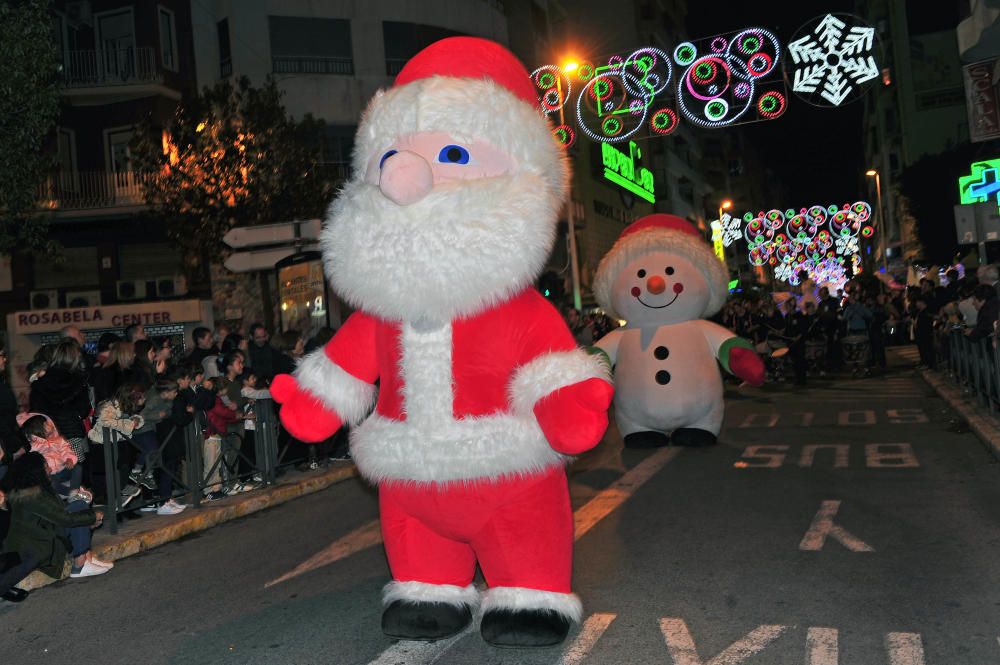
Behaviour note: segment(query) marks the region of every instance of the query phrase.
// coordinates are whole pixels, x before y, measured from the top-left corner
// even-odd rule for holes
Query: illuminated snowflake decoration
[[[742,221],[739,217],[733,217],[727,213],[723,213],[721,220],[720,219],[723,246],[727,247],[731,246],[735,241],[742,237],[742,233],[741,229]]]
[[[790,263],[778,263],[774,268],[774,274],[777,279],[784,281],[788,281],[794,277],[797,266]]]
[[[790,60],[786,58],[786,73],[792,81],[792,89],[804,100],[815,105],[837,107],[850,98],[856,100],[863,92],[862,84],[879,77],[880,71],[872,54],[875,48],[875,29],[852,15],[828,14],[812,20],[801,28],[788,46]],[[853,24],[848,28],[848,20]],[[804,32],[808,33],[799,37]]]
[[[840,235],[835,237],[835,241],[836,253],[839,255],[846,255],[857,254],[859,250],[859,244],[857,236],[848,236]]]

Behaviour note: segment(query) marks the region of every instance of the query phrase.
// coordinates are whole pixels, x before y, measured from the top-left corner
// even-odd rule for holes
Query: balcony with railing
[[[39,208],[56,212],[107,209],[112,208],[124,213],[128,209],[140,209],[146,206],[143,191],[143,174],[131,171],[126,171],[110,173],[102,171],[96,172],[61,172],[52,174],[38,186],[36,198]]]
[[[155,49],[148,47],[130,47],[117,49],[77,50],[67,52],[62,77],[65,95],[91,103],[109,101],[101,98],[112,96],[117,101],[158,93],[179,99],[180,91],[174,89],[177,82],[175,73],[166,73],[159,63]]]
[[[272,73],[280,74],[354,75],[353,59],[349,57],[319,56],[302,56],[274,55],[272,59]]]

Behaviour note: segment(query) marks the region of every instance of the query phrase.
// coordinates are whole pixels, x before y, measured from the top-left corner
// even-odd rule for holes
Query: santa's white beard
[[[353,306],[386,319],[414,322],[445,321],[477,312],[505,300],[531,284],[544,265],[552,245],[560,202],[552,194],[545,178],[528,173],[477,180],[458,180],[437,185],[427,197],[411,205],[400,206],[387,199],[378,187],[363,181],[351,181],[331,206],[321,240],[327,274],[337,293]]]

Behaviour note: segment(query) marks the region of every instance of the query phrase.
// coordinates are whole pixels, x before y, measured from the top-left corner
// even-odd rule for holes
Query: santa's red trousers
[[[492,482],[482,480],[441,484],[386,481],[379,488],[382,535],[393,578],[397,581],[467,586],[472,582],[477,560],[489,587],[518,587],[570,594],[572,565],[573,521],[565,472],[561,467],[535,475]]]

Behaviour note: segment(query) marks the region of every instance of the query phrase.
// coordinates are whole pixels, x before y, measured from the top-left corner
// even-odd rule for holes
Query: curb
[[[243,517],[265,509],[280,505],[296,498],[320,491],[340,482],[359,475],[354,464],[338,467],[285,484],[277,484],[269,488],[241,495],[230,501],[226,499],[206,504],[199,508],[191,508],[174,517],[158,518],[163,521],[160,526],[130,534],[112,536],[93,547],[94,556],[107,561],[114,561],[140,553],[229,521]],[[59,581],[36,570],[16,586],[27,590],[36,589]],[[68,578],[69,565],[68,560],[62,580]]]
[[[968,401],[960,388],[949,381],[937,372],[930,370],[920,370],[921,377],[954,409],[969,423],[971,429],[985,445],[995,458],[1000,459],[1000,423],[990,416],[982,414],[975,404]]]

